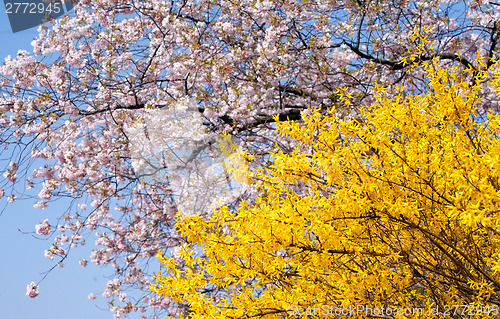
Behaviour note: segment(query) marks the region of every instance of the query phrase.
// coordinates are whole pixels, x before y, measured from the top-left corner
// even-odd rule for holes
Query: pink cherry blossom
[[[51,231],[51,227],[47,218],[46,220],[45,218],[44,222],[42,222],[39,224],[35,226],[36,230],[36,233],[40,235],[49,235]]]
[[[40,209],[44,209],[48,206],[47,202],[42,201],[38,201],[32,206],[35,208]]]
[[[88,262],[86,262],[88,261],[84,258],[80,260],[79,263],[81,266],[85,268],[86,267]]]
[[[27,287],[26,295],[30,297],[30,298],[34,298],[38,296],[39,295],[38,286],[33,282],[31,282]]]
[[[17,197],[17,196],[13,194],[11,195],[7,198],[7,202],[10,203],[14,203],[16,201]]]

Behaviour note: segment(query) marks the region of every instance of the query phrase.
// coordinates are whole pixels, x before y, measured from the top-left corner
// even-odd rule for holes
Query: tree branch
[[[357,47],[349,43],[344,42],[352,51],[362,58],[369,60],[378,64],[389,66],[391,70],[401,70],[408,66],[408,63],[402,62],[398,62],[382,59],[377,58],[369,54],[364,53]],[[439,58],[443,60],[452,60],[460,63],[466,67],[471,69],[477,71],[473,64],[463,57],[456,54],[450,53],[437,53],[430,56],[422,55],[418,57],[414,62],[418,63],[431,60],[435,58]]]

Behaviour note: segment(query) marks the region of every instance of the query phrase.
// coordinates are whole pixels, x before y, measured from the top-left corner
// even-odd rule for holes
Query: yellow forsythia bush
[[[158,256],[166,270],[157,276],[152,290],[181,304],[188,305],[190,318],[217,318],[344,317],[359,318],[379,316],[393,318],[478,317],[499,316],[500,293],[500,116],[491,113],[485,121],[476,120],[475,112],[487,90],[499,91],[500,72],[488,75],[479,72],[475,74],[475,83],[463,80],[463,70],[439,68],[439,61],[433,60],[419,64],[425,71],[425,88],[412,95],[412,88],[399,88],[395,94],[379,87],[375,102],[362,110],[361,119],[343,119],[335,116],[335,110],[325,115],[312,108],[301,123],[291,122],[278,123],[278,131],[297,141],[299,146],[290,154],[273,153],[272,165],[249,176],[261,193],[252,203],[243,203],[236,212],[221,207],[208,221],[196,216],[179,219],[177,225],[189,244],[181,251],[183,263],[176,262],[168,254]]]

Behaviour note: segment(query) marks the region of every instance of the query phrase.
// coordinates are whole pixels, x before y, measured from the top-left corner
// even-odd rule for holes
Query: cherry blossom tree
[[[116,319],[138,311],[145,317],[183,311],[183,306],[149,293],[152,272],[151,259],[160,249],[175,254],[185,241],[173,228],[178,210],[209,216],[211,207],[253,198],[255,191],[230,174],[228,158],[253,157],[249,170],[267,164],[271,150],[278,148],[286,154],[296,145],[275,132],[274,121],[300,121],[304,110],[313,104],[326,111],[336,105],[340,117],[357,117],[357,106],[371,104],[376,83],[389,87],[409,81],[427,85],[417,70],[407,73],[410,64],[439,57],[441,62],[471,69],[470,81],[474,81],[474,73],[492,68],[499,37],[499,3],[487,1],[408,1],[346,0],[342,1],[276,0],[170,1],[154,0],[138,1],[82,0],[70,14],[39,27],[39,36],[33,42],[33,52],[20,51],[16,57],[7,57],[0,70],[0,140],[9,158],[5,163],[1,194],[9,203],[23,197],[24,188],[39,190],[34,207],[44,209],[57,198],[71,198],[72,204],[59,220],[45,220],[34,228],[39,236],[52,236],[54,242],[44,254],[55,263],[63,262],[74,246],[89,244],[95,248],[90,256],[82,256],[81,264],[111,265],[116,273],[103,292]],[[223,152],[223,131],[236,140],[238,152]],[[484,96],[484,110],[496,107],[496,96]],[[349,105],[336,98],[339,88],[351,97]],[[414,36],[415,31],[427,33],[427,50],[422,50],[422,38]],[[39,293],[35,284],[30,284],[27,291],[32,298]],[[485,58],[475,63],[478,55]],[[204,199],[199,201],[187,195]]]

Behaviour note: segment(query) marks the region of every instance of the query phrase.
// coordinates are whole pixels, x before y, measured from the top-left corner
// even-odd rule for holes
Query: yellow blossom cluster
[[[166,269],[157,275],[153,291],[189,307],[189,318],[222,318],[339,317],[363,318],[377,315],[389,318],[434,318],[448,314],[454,318],[499,316],[500,294],[500,116],[490,113],[487,120],[479,121],[475,112],[486,89],[500,92],[500,72],[474,72],[474,81],[465,80],[464,71],[454,68],[441,68],[437,59],[419,63],[425,74],[425,88],[422,84],[390,91],[378,86],[375,103],[361,110],[361,116],[356,119],[338,118],[334,109],[326,115],[312,108],[302,122],[278,122],[278,131],[299,143],[291,154],[277,152],[272,155],[272,165],[249,175],[261,192],[252,202],[243,203],[236,212],[225,207],[218,209],[208,221],[199,216],[178,219],[177,227],[189,243],[182,252],[183,265],[160,253],[159,259]]]

